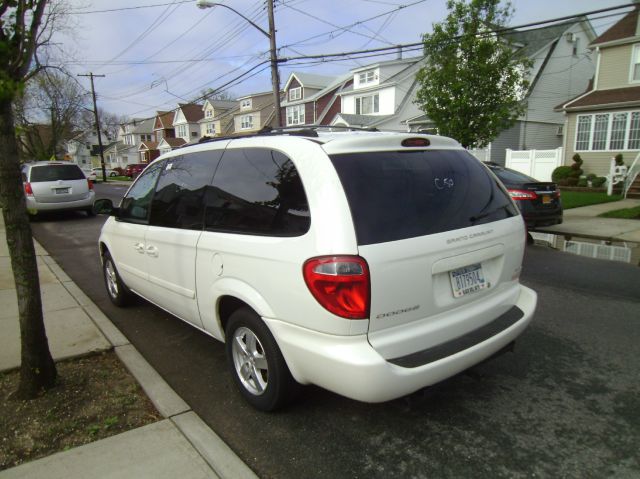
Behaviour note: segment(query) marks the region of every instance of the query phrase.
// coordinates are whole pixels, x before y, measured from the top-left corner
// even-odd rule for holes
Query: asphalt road
[[[533,323],[517,342],[515,350],[427,390],[384,404],[372,405],[355,402],[315,387],[305,387],[297,403],[276,414],[260,413],[245,405],[235,390],[225,362],[223,345],[142,300],[132,307],[121,310],[111,305],[105,293],[97,251],[97,240],[104,217],[88,218],[79,213],[51,216],[32,223],[35,236],[81,288],[102,309],[181,396],[215,430],[258,475],[265,478],[450,477],[498,478],[539,477],[640,477],[640,267],[579,257],[538,246],[527,247],[522,282],[539,292],[539,306]],[[119,197],[125,189],[97,184],[98,197]]]

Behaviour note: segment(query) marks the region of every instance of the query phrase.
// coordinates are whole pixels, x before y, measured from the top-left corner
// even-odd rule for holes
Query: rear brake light
[[[31,196],[33,195],[33,191],[30,183],[29,182],[25,182],[27,183],[24,183],[24,190],[26,195],[30,195]]]
[[[533,200],[537,198],[537,194],[536,193],[532,191],[512,189],[509,189],[508,191],[510,195],[513,200]]]
[[[424,138],[407,138],[407,139],[402,140],[401,145],[405,147],[426,147],[430,145],[430,141],[428,139]]]
[[[93,182],[89,179],[87,179],[88,183],[88,186],[89,190],[93,190],[94,188]]]
[[[349,319],[366,319],[369,315],[370,291],[370,278],[368,266],[365,260],[358,256],[326,256],[307,260],[303,267],[303,275],[308,288],[320,305],[337,316]]]

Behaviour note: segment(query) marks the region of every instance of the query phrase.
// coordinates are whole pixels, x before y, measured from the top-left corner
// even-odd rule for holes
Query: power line
[[[196,0],[179,0],[181,1],[165,3],[145,5],[130,7],[126,7],[110,9],[87,11],[71,11],[67,14],[76,15],[82,15],[100,13],[118,12],[119,11],[134,10],[167,6],[175,4],[192,3]]]

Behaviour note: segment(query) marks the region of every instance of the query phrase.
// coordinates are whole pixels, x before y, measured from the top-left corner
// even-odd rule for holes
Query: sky
[[[112,113],[133,118],[153,117],[157,110],[169,110],[201,95],[206,88],[217,89],[230,82],[225,89],[232,98],[271,90],[269,63],[269,42],[267,37],[238,15],[223,7],[198,9],[195,0],[67,0],[71,14],[65,24],[54,36],[51,63],[61,65],[74,75],[92,73],[106,76],[95,78],[98,106]],[[433,24],[446,19],[446,0],[275,0],[276,39],[279,58],[363,50],[419,42],[423,33],[430,32]],[[628,4],[630,0],[512,0],[514,13],[509,25],[514,26]],[[281,87],[293,70],[336,77],[345,74],[351,69],[397,56],[395,50],[392,55],[329,62],[291,61],[280,65]],[[218,0],[246,16],[263,29],[268,30],[266,0]],[[622,16],[605,13],[591,16],[590,21],[599,35]],[[90,89],[88,77],[76,77],[85,88]],[[404,57],[419,55],[419,51],[404,51]],[[250,71],[240,82],[231,82],[236,77]]]

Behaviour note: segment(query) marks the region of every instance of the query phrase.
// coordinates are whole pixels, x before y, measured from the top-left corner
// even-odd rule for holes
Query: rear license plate
[[[70,189],[70,188],[66,187],[68,188],[57,188],[53,191],[55,191],[55,194],[68,194]]]
[[[482,266],[479,264],[472,265],[457,269],[449,272],[453,291],[454,297],[459,297],[487,288],[487,283],[484,277]]]
[[[542,203],[544,204],[548,204],[552,202],[552,200],[551,196],[547,195],[543,195],[542,198]]]

